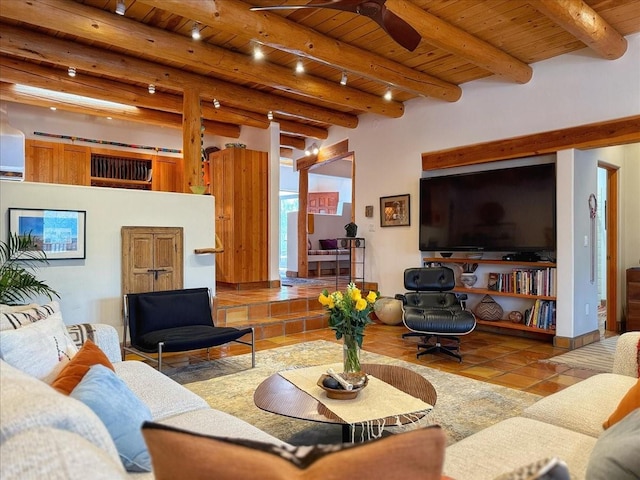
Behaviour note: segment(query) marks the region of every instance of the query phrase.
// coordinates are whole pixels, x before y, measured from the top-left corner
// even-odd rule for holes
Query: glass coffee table
[[[254,394],[254,402],[257,407],[265,411],[293,418],[317,422],[342,425],[342,437],[344,442],[350,441],[351,437],[350,425],[346,423],[320,402],[291,383],[277,373],[264,380],[257,388]],[[406,368],[392,365],[368,364],[363,364],[362,369],[367,373],[414,397],[434,406],[437,399],[437,394],[432,384],[422,376]],[[397,424],[398,420],[402,424],[412,423],[426,414],[409,414],[385,418],[385,424]]]

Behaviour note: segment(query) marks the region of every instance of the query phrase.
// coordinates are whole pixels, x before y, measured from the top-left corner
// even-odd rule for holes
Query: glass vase
[[[360,349],[355,336],[349,335],[343,335],[343,376],[348,381],[357,380],[362,377],[362,372],[360,362]]]

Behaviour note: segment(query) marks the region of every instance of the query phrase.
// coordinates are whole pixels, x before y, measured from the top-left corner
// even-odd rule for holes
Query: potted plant
[[[52,300],[54,296],[59,298],[59,294],[44,282],[37,279],[35,273],[39,266],[48,264],[46,253],[38,248],[36,240],[30,234],[24,235],[10,235],[8,242],[0,241],[0,304],[15,305],[24,303],[31,298],[43,295]]]

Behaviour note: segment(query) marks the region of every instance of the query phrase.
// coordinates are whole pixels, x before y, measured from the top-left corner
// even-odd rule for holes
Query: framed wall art
[[[9,235],[17,234],[21,236],[30,234],[39,248],[45,252],[48,260],[69,259],[86,259],[86,230],[85,226],[86,220],[86,211],[68,210],[9,208]]]
[[[406,194],[396,196],[380,197],[380,223],[381,227],[398,226],[410,226],[410,194]]]

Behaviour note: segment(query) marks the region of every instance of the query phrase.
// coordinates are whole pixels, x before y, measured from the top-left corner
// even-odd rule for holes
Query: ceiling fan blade
[[[374,18],[389,35],[392,38],[399,44],[406,49],[412,52],[416,49],[422,38],[420,34],[407,22],[383,6],[383,7],[380,17],[381,22]]]

